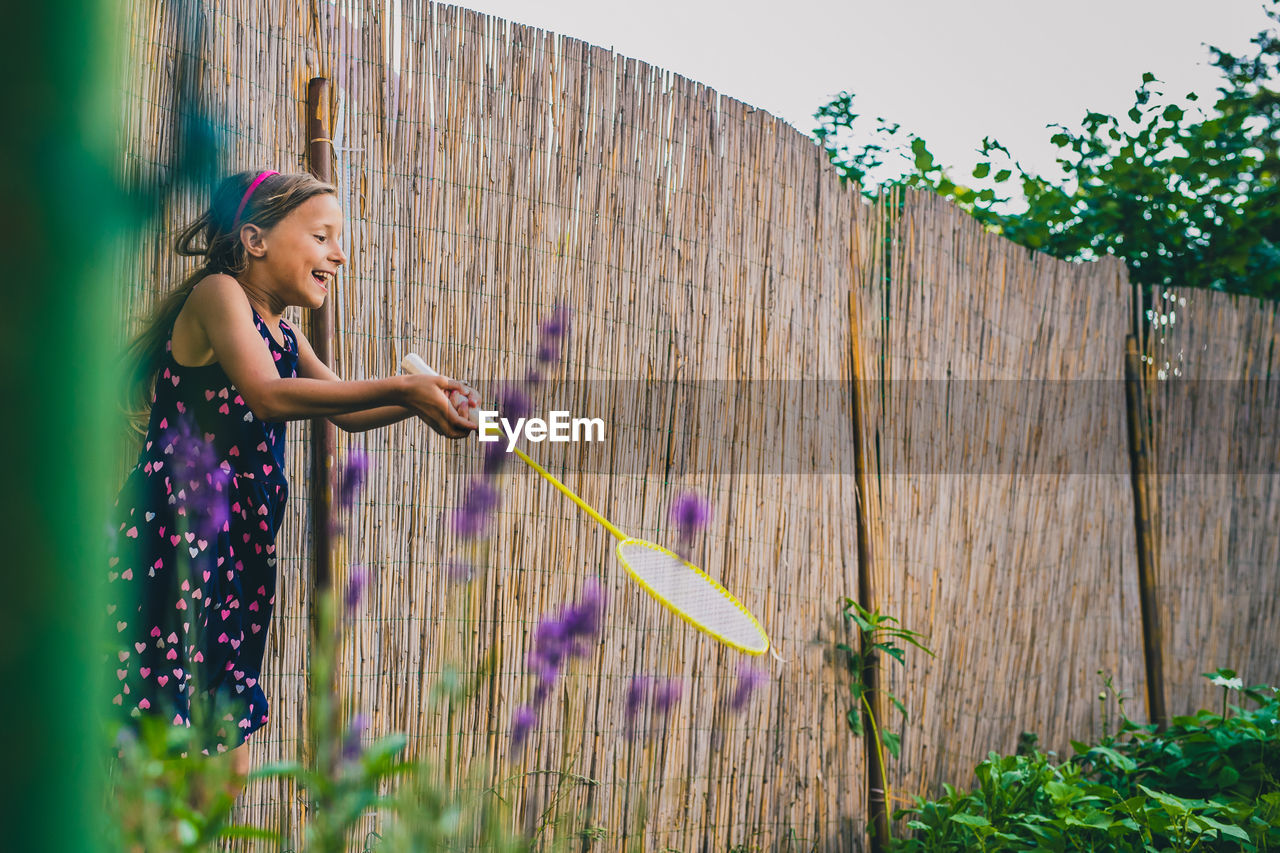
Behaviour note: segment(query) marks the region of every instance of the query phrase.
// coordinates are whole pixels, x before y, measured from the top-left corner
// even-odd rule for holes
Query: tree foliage
[[[1049,125],[1065,180],[1048,179],[1021,166],[1004,146],[990,137],[983,138],[972,180],[948,174],[922,139],[881,118],[875,118],[871,142],[847,143],[848,131],[867,129],[866,118],[854,112],[854,94],[843,92],[815,114],[821,125],[813,131],[844,179],[857,181],[869,196],[888,186],[924,187],[951,199],[991,229],[1020,244],[1068,260],[1086,260],[1110,254],[1125,260],[1133,282],[1155,286],[1191,286],[1280,299],[1280,93],[1273,88],[1280,63],[1280,36],[1273,25],[1253,38],[1248,55],[1238,56],[1210,45],[1211,64],[1221,73],[1217,102],[1207,110],[1198,106],[1193,92],[1180,101],[1168,96],[1153,73],[1145,73],[1134,95],[1134,106],[1122,117],[1088,111],[1076,131],[1060,123]],[[1264,12],[1273,23],[1280,23],[1280,0],[1264,0]],[[1026,209],[1011,213],[1012,189],[1019,187]]]

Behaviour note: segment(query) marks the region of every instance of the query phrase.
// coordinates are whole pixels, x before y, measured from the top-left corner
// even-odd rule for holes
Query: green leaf
[[[966,813],[959,813],[948,816],[950,820],[963,825],[974,827],[987,827],[991,826],[990,822],[984,817],[979,815],[973,815]]]
[[[1196,815],[1195,819],[1202,822],[1207,828],[1211,828],[1226,836],[1248,843],[1250,840],[1249,834],[1236,826],[1220,822],[1206,815]]]
[[[284,845],[287,841],[286,837],[282,834],[250,825],[235,824],[221,827],[218,833],[218,838],[244,838],[268,841],[278,845]]]
[[[1109,747],[1101,746],[1096,746],[1093,751],[1101,754],[1105,756],[1113,763],[1122,770],[1126,772],[1131,772],[1136,769],[1136,763],[1131,759],[1122,755]]]
[[[990,172],[991,165],[987,161],[976,165],[972,173],[973,177],[978,178],[985,178]]]
[[[928,150],[925,141],[917,137],[913,139],[910,146],[914,156],[914,161],[917,171],[923,174],[932,171],[935,167],[933,155]]]
[[[1181,817],[1191,812],[1191,804],[1173,795],[1153,790],[1139,783],[1137,787],[1151,798],[1155,800],[1172,816]]]
[[[847,712],[846,717],[847,722],[852,734],[856,737],[861,737],[864,732],[860,708],[856,707]]]
[[[248,776],[250,780],[283,776],[298,776],[306,773],[304,765],[296,761],[276,762],[252,769]]]
[[[882,732],[881,736],[885,747],[894,758],[898,758],[900,754],[900,736],[896,734],[888,732]]]

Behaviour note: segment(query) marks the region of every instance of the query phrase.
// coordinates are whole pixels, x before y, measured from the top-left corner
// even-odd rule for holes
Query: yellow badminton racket
[[[700,569],[668,549],[654,543],[628,536],[517,447],[512,450],[522,460],[609,531],[618,541],[615,552],[629,575],[647,592],[673,613],[695,628],[724,644],[751,655],[760,655],[769,650],[769,639],[754,616],[724,587]],[[403,358],[402,367],[409,373],[439,375],[416,354],[411,353]]]

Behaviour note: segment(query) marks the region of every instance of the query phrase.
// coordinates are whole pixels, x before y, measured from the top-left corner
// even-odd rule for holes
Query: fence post
[[[1143,369],[1135,337],[1131,334],[1125,337],[1125,379],[1131,477],[1133,491],[1139,586],[1149,715],[1161,732],[1167,727],[1168,721],[1164,693],[1162,648],[1163,642],[1154,577],[1153,536],[1151,526],[1148,489],[1148,446],[1142,382]]]
[[[321,625],[323,598],[329,595],[332,579],[331,517],[332,513],[332,468],[335,451],[335,429],[324,416],[311,419],[310,471],[309,494],[311,508],[310,519],[311,544],[309,618],[310,629],[306,646],[308,697],[317,696],[317,689],[312,680],[318,676],[311,657],[319,631],[330,627]],[[329,80],[317,77],[308,82],[307,97],[306,137],[308,141],[309,172],[319,180],[331,183],[331,145],[328,124]],[[332,366],[333,295],[331,291],[320,308],[310,311],[310,340],[319,361]],[[308,766],[314,766],[316,759],[314,721],[311,730],[303,740]],[[318,677],[329,682],[321,688],[327,693],[332,690],[333,670],[329,669]],[[308,708],[308,718],[312,719],[313,709]]]
[[[854,447],[856,503],[856,527],[859,605],[872,610],[874,597],[871,574],[872,559],[869,541],[866,481],[866,464],[863,441],[864,431],[860,384],[860,330],[857,288],[850,293],[851,389]],[[886,802],[886,783],[881,754],[878,749],[872,721],[864,715],[863,738],[867,769],[867,799],[869,815],[871,853],[882,853],[889,838],[889,819]],[[867,655],[865,669],[861,674],[868,704],[879,721],[884,719],[880,694],[878,660]]]

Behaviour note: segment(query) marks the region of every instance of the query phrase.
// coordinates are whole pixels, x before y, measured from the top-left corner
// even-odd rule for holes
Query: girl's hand
[[[450,402],[451,398],[460,398],[464,402],[469,402],[476,393],[462,383],[444,376],[431,376],[416,374],[405,375],[406,387],[404,405],[412,410],[437,433],[452,438],[461,438],[478,428],[476,422],[464,414]]]
[[[464,418],[475,421],[474,413],[479,407],[479,398],[477,393],[465,383],[461,383],[464,391],[450,391],[449,398],[451,403],[455,410]]]

